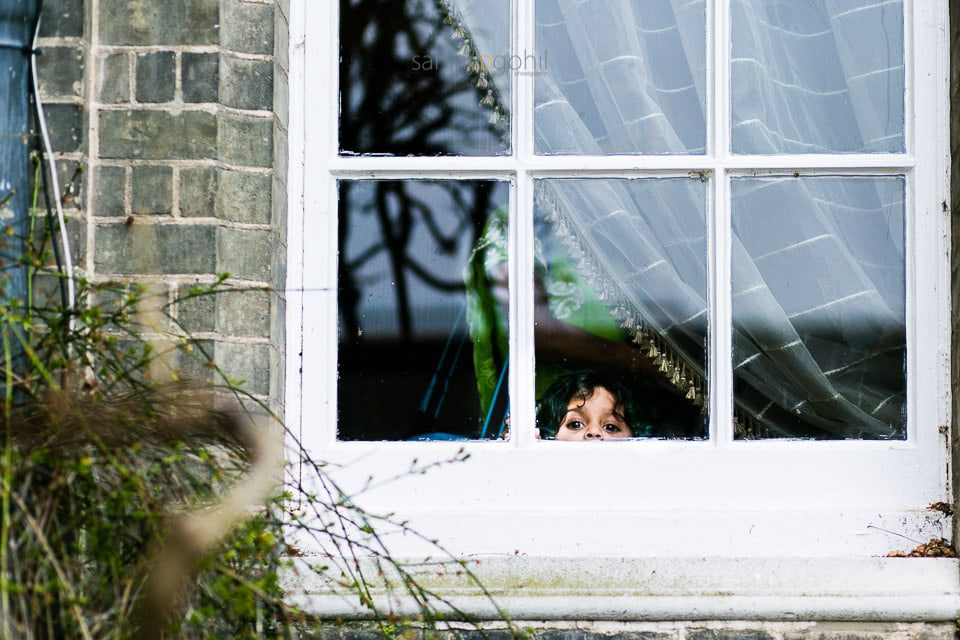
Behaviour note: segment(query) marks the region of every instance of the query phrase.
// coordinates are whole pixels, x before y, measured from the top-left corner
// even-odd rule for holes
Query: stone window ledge
[[[556,558],[522,557],[473,557],[470,566],[501,608],[514,620],[593,620],[597,621],[706,620],[792,620],[932,622],[956,620],[960,615],[960,560],[949,558],[717,558]],[[362,619],[371,613],[360,605],[356,596],[332,588],[308,571],[294,569],[286,576],[285,587],[299,605],[320,616]],[[481,620],[501,617],[493,603],[478,589],[450,571],[440,576],[435,566],[415,573],[421,584],[443,595],[465,612]],[[413,603],[378,590],[379,605],[400,614],[416,614]],[[296,563],[310,563],[310,558],[297,558]]]

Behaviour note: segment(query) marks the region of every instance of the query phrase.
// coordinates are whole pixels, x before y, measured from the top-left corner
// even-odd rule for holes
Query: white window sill
[[[796,620],[936,622],[960,618],[960,560],[948,558],[607,558],[501,557],[474,557],[471,567],[505,613],[515,620],[598,620],[633,621],[666,620]],[[298,604],[317,615],[361,619],[371,614],[350,593],[335,590],[307,570],[288,574],[285,587]],[[414,573],[422,585],[441,594],[467,614],[480,619],[499,619],[501,614],[481,590],[453,574],[439,575],[435,566]],[[418,613],[412,602],[380,590],[374,592],[377,605],[401,615]]]

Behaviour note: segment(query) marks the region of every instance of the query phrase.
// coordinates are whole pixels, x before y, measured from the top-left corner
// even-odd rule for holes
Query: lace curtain
[[[732,178],[733,367],[739,431],[745,435],[892,438],[904,437],[905,377],[904,180],[898,176],[836,176]],[[766,154],[903,152],[903,0],[731,0],[731,146],[734,153]],[[536,0],[537,55],[545,57],[545,70],[537,70],[534,127],[538,154],[704,154],[706,149],[706,0]],[[558,179],[537,182],[537,205],[547,211],[592,285],[606,296],[611,310],[642,347],[670,363],[663,370],[689,397],[702,401],[705,376],[702,349],[706,318],[707,257],[696,253],[707,235],[704,199],[697,180],[660,198],[614,180]],[[509,51],[502,29],[484,28],[483,0],[448,0],[445,5],[470,46],[463,51]],[[509,96],[509,73],[488,77],[500,95]],[[509,120],[508,103],[497,100],[493,110]]]

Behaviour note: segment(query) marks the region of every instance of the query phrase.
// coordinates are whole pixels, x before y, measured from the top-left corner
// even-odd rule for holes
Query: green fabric
[[[495,267],[506,264],[506,211],[502,208],[495,211],[487,223],[483,235],[471,253],[463,274],[466,290],[466,317],[473,350],[473,360],[481,408],[481,416],[486,416],[496,388],[501,368],[507,360],[509,348],[506,317],[499,307],[493,292],[493,282],[490,275]]]
[[[491,216],[465,267],[463,276],[466,287],[467,323],[473,347],[473,360],[482,415],[486,416],[496,388],[502,366],[506,362],[509,350],[507,312],[494,296],[494,273],[508,269],[508,221],[506,208],[498,208]],[[586,282],[565,254],[545,256],[541,243],[535,243],[535,268],[538,281],[545,291],[552,316],[608,341],[621,343],[626,341],[626,337],[606,306]],[[541,363],[537,365],[536,386],[537,398],[559,376],[568,372],[561,367]]]

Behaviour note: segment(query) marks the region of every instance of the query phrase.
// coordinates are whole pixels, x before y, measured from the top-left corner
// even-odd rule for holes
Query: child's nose
[[[603,431],[601,427],[598,426],[588,427],[583,438],[591,440],[603,440]]]

